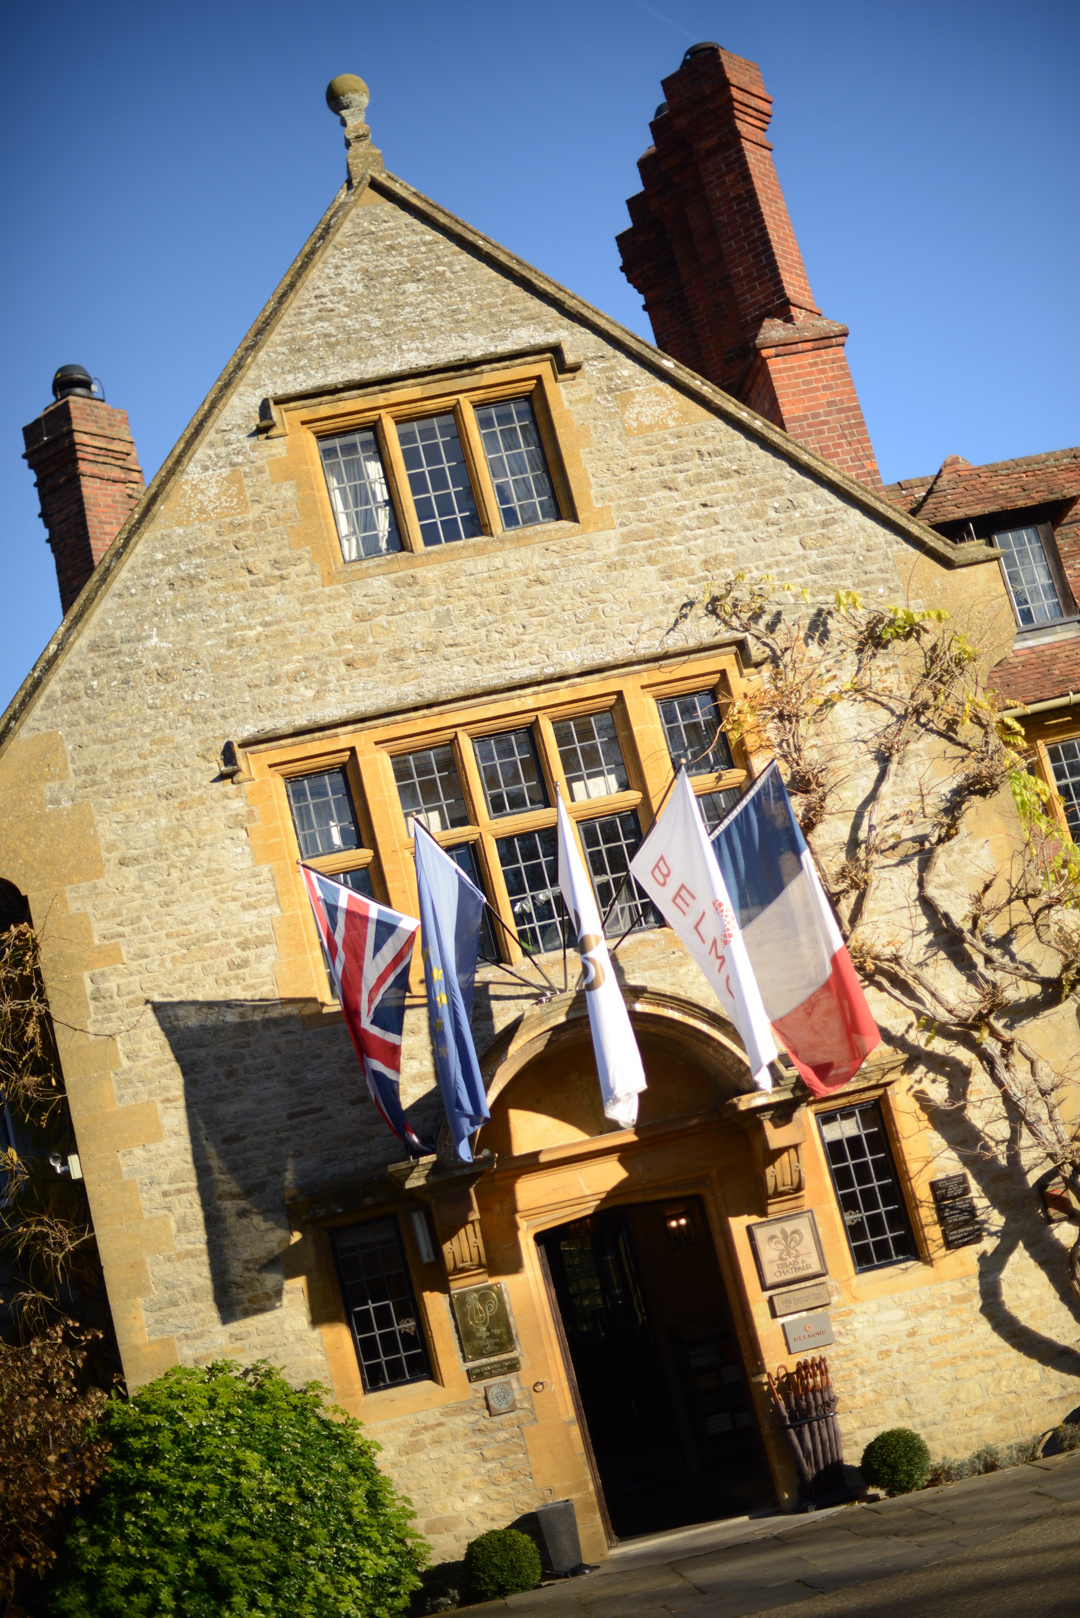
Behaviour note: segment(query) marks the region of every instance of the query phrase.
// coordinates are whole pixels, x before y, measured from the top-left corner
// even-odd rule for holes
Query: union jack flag
[[[301,870],[330,972],[341,1008],[364,1072],[370,1095],[388,1126],[416,1156],[433,1150],[417,1136],[404,1114],[398,1093],[405,1000],[411,957],[419,921],[396,912],[301,864]]]

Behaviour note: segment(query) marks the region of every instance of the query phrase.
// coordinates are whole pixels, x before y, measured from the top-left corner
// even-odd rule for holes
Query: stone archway
[[[482,1066],[492,1117],[479,1133],[473,1149],[505,1158],[594,1137],[617,1129],[602,1114],[585,994],[558,997],[525,1016],[486,1051]],[[627,1005],[647,1074],[648,1087],[641,1097],[638,1125],[642,1127],[716,1111],[736,1095],[751,1090],[748,1066],[730,1024],[722,1017],[680,998],[645,991]]]

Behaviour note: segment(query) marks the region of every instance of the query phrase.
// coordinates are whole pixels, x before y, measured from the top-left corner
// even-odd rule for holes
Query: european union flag
[[[427,996],[436,1072],[458,1157],[465,1162],[473,1161],[468,1136],[490,1117],[470,1025],[484,896],[414,817],[415,856]]]

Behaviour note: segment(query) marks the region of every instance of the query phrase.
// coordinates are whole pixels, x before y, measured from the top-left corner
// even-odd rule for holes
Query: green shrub
[[[865,1449],[859,1466],[866,1481],[874,1486],[884,1488],[889,1495],[899,1495],[921,1488],[926,1481],[930,1468],[930,1454],[924,1440],[911,1429],[895,1428],[881,1432]]]
[[[468,1593],[472,1600],[491,1600],[530,1590],[539,1584],[542,1573],[541,1561],[535,1542],[527,1535],[515,1529],[496,1529],[484,1533],[470,1543],[465,1552],[464,1563]]]
[[[202,1369],[174,1368],[127,1400],[110,1401],[96,1430],[113,1447],[101,1491],[78,1514],[65,1540],[57,1568],[32,1610],[46,1618],[246,1618],[387,1618],[402,1611],[417,1586],[426,1548],[409,1526],[412,1513],[375,1466],[374,1445],[360,1436],[359,1422],[329,1417],[317,1383],[295,1391],[265,1362],[246,1369],[220,1361]]]

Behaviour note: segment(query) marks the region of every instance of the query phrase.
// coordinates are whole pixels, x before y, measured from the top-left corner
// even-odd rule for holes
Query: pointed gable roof
[[[359,183],[344,183],[276,289],[265,304],[0,719],[0,752],[6,747],[99,600],[106,593],[153,515],[157,512],[205,438],[210,426],[299,294],[307,280],[354,209],[374,197],[393,203],[558,311],[593,332],[753,440],[799,468],[948,569],[997,560],[997,551],[981,543],[953,543],[803,446],[745,406],[395,176],[379,168]]]

